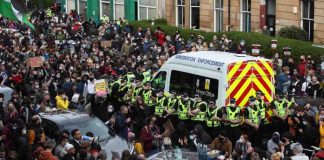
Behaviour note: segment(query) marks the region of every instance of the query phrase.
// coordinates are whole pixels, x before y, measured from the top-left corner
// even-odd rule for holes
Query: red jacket
[[[298,65],[298,69],[299,75],[305,77],[306,73],[306,67],[307,63],[306,62],[302,62]]]
[[[163,46],[163,44],[166,40],[166,35],[162,32],[155,32],[154,35],[156,37],[157,41],[160,46]]]
[[[154,138],[150,131],[149,132],[148,126],[146,126],[142,128],[141,132],[140,137],[143,142],[144,148],[144,150],[146,153],[151,150],[153,146],[152,142]]]

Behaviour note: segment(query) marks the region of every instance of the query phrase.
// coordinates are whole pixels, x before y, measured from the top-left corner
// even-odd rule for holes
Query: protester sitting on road
[[[212,150],[216,150],[220,151],[221,156],[222,155],[226,155],[228,157],[232,155],[232,144],[230,140],[226,137],[226,133],[225,131],[221,131],[219,134],[219,137],[215,138],[213,141],[208,147],[212,149]]]

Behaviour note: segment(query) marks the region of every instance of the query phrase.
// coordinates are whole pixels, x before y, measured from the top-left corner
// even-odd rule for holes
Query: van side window
[[[219,82],[217,79],[213,79],[208,77],[205,77],[188,73],[172,70],[171,73],[170,87],[170,91],[174,90],[179,94],[187,93],[190,97],[194,97],[195,94],[198,94],[202,96],[203,100],[207,101],[210,100],[217,100],[218,96],[218,90]]]
[[[164,90],[165,86],[166,78],[166,72],[164,71],[160,71],[155,77],[152,81],[153,88],[161,90]]]

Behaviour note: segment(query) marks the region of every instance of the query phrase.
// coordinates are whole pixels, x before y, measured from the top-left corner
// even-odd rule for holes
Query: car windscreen
[[[65,129],[69,131],[71,131],[74,129],[79,129],[82,135],[84,135],[88,132],[92,132],[93,133],[95,137],[99,136],[99,141],[102,140],[106,140],[110,138],[110,136],[108,133],[108,129],[106,125],[101,121],[97,118],[91,118],[84,121],[78,121],[77,123],[73,123],[65,125],[64,128]]]

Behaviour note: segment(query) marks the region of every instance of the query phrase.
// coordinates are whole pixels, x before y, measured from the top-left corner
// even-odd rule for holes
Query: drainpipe
[[[231,25],[231,20],[230,22],[231,16],[230,17],[231,14],[231,0],[228,0],[228,31],[230,31]]]

